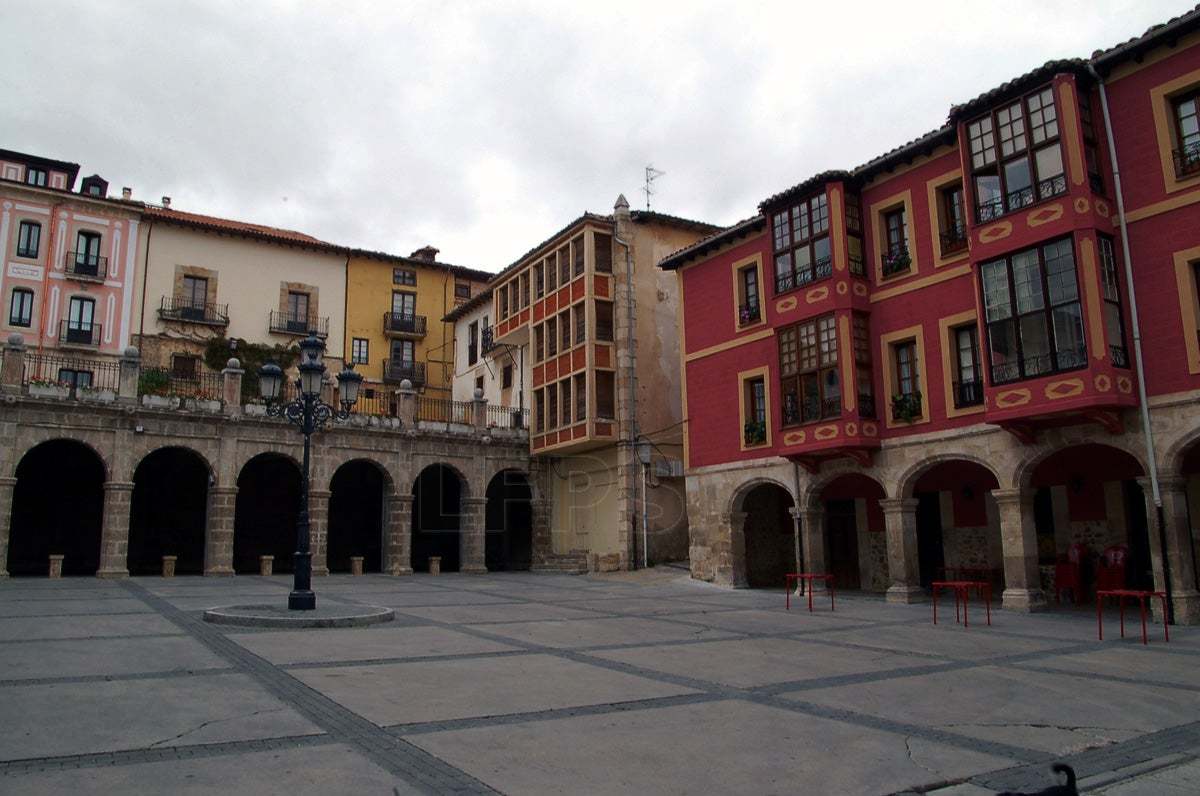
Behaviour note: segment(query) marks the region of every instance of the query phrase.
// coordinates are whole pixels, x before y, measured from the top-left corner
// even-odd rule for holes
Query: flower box
[[[148,408],[165,409],[177,409],[180,404],[180,399],[174,396],[154,395],[148,394],[142,396],[142,402],[144,406]]]
[[[58,383],[44,383],[31,382],[28,387],[29,395],[32,397],[59,400],[64,400],[70,397],[70,386]]]
[[[113,403],[116,399],[116,393],[114,390],[101,388],[83,388],[78,391],[78,395],[81,401],[96,403]]]

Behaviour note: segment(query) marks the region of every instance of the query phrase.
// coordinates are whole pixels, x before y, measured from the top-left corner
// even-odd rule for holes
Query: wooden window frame
[[[398,285],[415,287],[417,284],[417,274],[415,269],[397,267],[393,269],[393,284]]]
[[[8,322],[9,326],[21,328],[31,328],[32,324],[35,293],[32,289],[24,287],[14,287],[10,295],[10,300]],[[18,297],[20,297],[21,309],[28,311],[19,315],[14,313],[17,309]]]
[[[369,364],[369,338],[352,337],[351,364]]]
[[[1181,111],[1183,103],[1192,102],[1195,111],[1193,115],[1200,126],[1200,85],[1169,98],[1174,138],[1176,174],[1178,179],[1186,179],[1200,174],[1200,132],[1192,134],[1192,141],[1188,141],[1183,130],[1183,119]]]
[[[833,247],[830,226],[830,204],[826,190],[811,194],[783,209],[771,214],[773,250],[773,272],[776,296],[832,276]],[[807,263],[803,269],[798,267],[797,254],[802,251],[806,254]],[[818,245],[823,244],[827,251],[824,256],[817,258]],[[781,273],[781,264],[787,263],[786,273]]]
[[[39,256],[42,225],[38,222],[30,220],[20,220],[18,227],[18,237],[15,256],[28,259],[35,259]],[[32,248],[29,247],[29,238],[33,238]]]
[[[1102,234],[1097,234],[1097,247],[1101,297],[1103,303],[1105,335],[1108,348],[1108,355],[1116,367],[1128,369],[1132,366],[1125,328],[1121,283],[1121,272],[1114,237]]]
[[[831,313],[802,321],[781,329],[776,333],[779,340],[779,381],[781,401],[781,427],[786,428],[819,422],[840,416],[845,405],[845,391],[836,316]],[[789,333],[795,344],[795,370],[785,359]],[[836,395],[832,395],[827,384],[830,375],[836,381],[837,389]],[[816,402],[815,409],[807,388],[814,385]]]
[[[47,170],[30,166],[26,166],[25,184],[37,187],[45,187],[48,185],[49,175]],[[34,179],[35,175],[40,175],[40,179]]]
[[[740,449],[744,451],[770,447],[772,443],[770,372],[768,367],[765,366],[737,373],[739,416],[738,436]],[[755,407],[754,392],[755,385],[761,385],[762,407]],[[755,414],[756,410],[760,410],[759,414]]]

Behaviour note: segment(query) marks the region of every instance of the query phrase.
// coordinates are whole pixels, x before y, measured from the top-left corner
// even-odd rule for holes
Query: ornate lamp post
[[[314,610],[317,600],[311,588],[311,557],[308,506],[308,487],[310,475],[310,442],[312,434],[332,420],[342,421],[348,418],[350,410],[356,402],[363,377],[347,365],[338,375],[341,410],[321,401],[320,393],[326,368],[323,363],[324,343],[313,334],[300,342],[299,397],[290,401],[281,401],[281,392],[284,382],[283,371],[275,362],[268,362],[259,370],[260,392],[270,416],[283,417],[300,428],[304,441],[302,485],[297,532],[297,545],[294,557],[294,584],[288,600],[288,608],[292,610]]]

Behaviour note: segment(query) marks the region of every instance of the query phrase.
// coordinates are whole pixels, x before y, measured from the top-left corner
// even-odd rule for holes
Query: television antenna
[[[655,179],[666,174],[666,172],[656,169],[651,165],[645,166],[645,182],[642,190],[646,197],[646,210],[650,211],[650,198],[653,194],[652,184]]]

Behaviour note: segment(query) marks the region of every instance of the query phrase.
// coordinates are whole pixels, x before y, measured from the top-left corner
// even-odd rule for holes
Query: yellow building
[[[437,249],[427,246],[407,257],[358,249],[351,250],[346,267],[346,311],[345,356],[364,377],[364,399],[382,400],[405,379],[411,381],[415,389],[431,397],[449,399],[454,371],[454,343],[453,324],[442,321],[446,314],[484,289],[492,273],[436,261]]]

